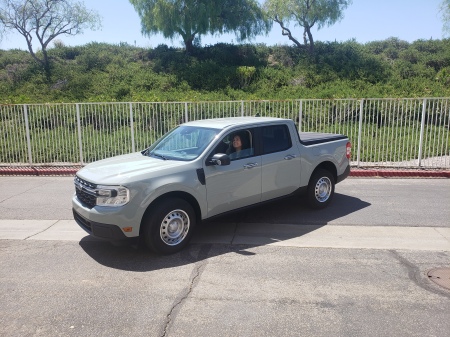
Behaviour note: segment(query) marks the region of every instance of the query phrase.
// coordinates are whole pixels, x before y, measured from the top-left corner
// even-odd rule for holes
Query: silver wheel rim
[[[322,203],[322,202],[326,202],[329,198],[331,194],[332,190],[332,184],[329,178],[327,177],[321,177],[317,182],[315,186],[315,196],[316,200]]]
[[[160,229],[160,235],[163,242],[169,246],[173,246],[177,245],[182,242],[189,232],[190,222],[188,214],[182,210],[178,209],[170,212],[165,216],[161,224]]]

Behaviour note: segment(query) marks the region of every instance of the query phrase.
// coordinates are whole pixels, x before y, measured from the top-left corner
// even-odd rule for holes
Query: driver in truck
[[[243,136],[240,134],[235,134],[232,140],[230,149],[227,152],[231,160],[237,159],[250,156],[253,154],[251,148],[247,148],[247,146],[243,144]]]

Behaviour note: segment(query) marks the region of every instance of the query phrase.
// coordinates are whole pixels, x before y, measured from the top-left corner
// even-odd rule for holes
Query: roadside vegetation
[[[135,47],[127,44],[116,45],[96,43],[73,47],[67,46],[57,41],[47,51],[51,66],[50,72],[44,71],[28,52],[23,50],[0,50],[0,104],[79,102],[136,102],[240,100],[327,98],[446,97],[450,96],[450,39],[438,40],[420,40],[410,43],[394,38],[385,40],[361,44],[354,41],[342,42],[316,42],[314,53],[310,53],[308,49],[295,46],[280,46],[219,44],[201,47],[194,45],[191,52],[163,45],[148,49]]]

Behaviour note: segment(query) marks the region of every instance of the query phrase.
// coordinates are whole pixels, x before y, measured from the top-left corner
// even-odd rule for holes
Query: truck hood
[[[93,183],[100,184],[123,184],[129,181],[133,181],[133,178],[139,176],[157,171],[163,172],[170,168],[182,165],[184,162],[180,161],[166,160],[144,156],[139,152],[128,154],[109,158],[91,163],[86,166],[77,172],[77,176]]]

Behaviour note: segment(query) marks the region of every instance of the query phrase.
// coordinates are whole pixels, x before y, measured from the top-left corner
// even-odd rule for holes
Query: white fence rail
[[[450,168],[450,144],[449,140],[450,98],[429,98],[415,99],[405,98],[401,99],[366,99],[259,101],[188,102],[154,103],[89,103],[0,105],[0,165],[34,165],[38,164],[55,165],[84,164],[100,159],[143,149],[169,130],[182,122],[206,118],[256,115],[289,118],[294,120],[301,131],[329,132],[346,134],[353,144],[353,167]]]

